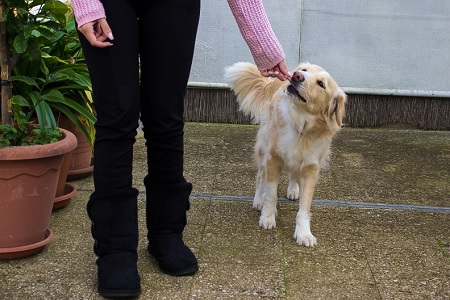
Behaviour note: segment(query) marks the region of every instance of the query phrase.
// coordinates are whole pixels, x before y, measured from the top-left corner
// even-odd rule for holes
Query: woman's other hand
[[[110,42],[114,39],[112,32],[105,18],[103,18],[84,24],[77,29],[84,35],[91,45],[96,47],[103,48],[114,45]]]

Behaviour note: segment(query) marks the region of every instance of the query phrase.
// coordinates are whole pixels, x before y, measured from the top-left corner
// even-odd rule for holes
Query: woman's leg
[[[108,22],[114,34],[114,45],[106,48],[96,48],[91,46],[81,34],[80,37],[88,65],[93,86],[94,102],[97,117],[94,147],[94,192],[91,196],[87,206],[89,216],[92,221],[92,234],[95,241],[94,250],[97,256],[98,276],[98,290],[101,295],[107,297],[128,297],[138,295],[141,291],[137,265],[138,226],[137,217],[137,190],[132,187],[132,172],[133,146],[139,119],[140,101],[138,53],[139,49],[139,36],[137,18],[134,8],[128,0],[103,0]]]
[[[184,180],[183,174],[184,138],[184,97],[192,61],[200,10],[200,0],[161,0],[145,2],[140,19],[141,86],[142,104],[141,118],[147,147],[148,159],[148,174],[145,179],[147,202],[147,223],[150,254],[155,257],[161,270],[167,274],[180,276],[195,273],[198,269],[198,263],[193,253],[183,242],[182,233],[186,223],[186,211],[189,207],[189,197],[193,186]]]
[[[198,23],[200,4],[200,0],[161,0],[157,1],[149,1],[140,17],[141,62],[142,98],[142,119],[148,152],[148,175],[152,182],[165,184],[178,183],[183,180],[183,127],[184,97],[191,67]]]
[[[93,86],[94,104],[97,117],[97,121],[95,125],[96,133],[94,145],[94,178],[95,190],[97,194],[118,192],[131,189],[132,183],[132,171],[133,147],[139,118],[140,104],[139,71],[138,55],[139,47],[139,30],[137,24],[137,17],[133,8],[127,0],[103,0],[109,25],[112,29],[115,38],[112,46],[105,48],[98,48],[90,46],[82,36],[82,44],[88,65]]]

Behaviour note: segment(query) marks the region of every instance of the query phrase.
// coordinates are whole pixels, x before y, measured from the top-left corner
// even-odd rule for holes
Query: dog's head
[[[286,90],[288,96],[292,97],[295,102],[299,105],[305,106],[308,111],[314,115],[322,115],[329,126],[335,128],[341,128],[345,110],[346,95],[331,76],[321,66],[307,63],[298,65]]]

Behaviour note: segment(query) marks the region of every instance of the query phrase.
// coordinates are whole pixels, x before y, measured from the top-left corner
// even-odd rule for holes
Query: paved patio
[[[256,126],[188,123],[186,127],[186,176],[194,185],[188,226],[185,231],[185,240],[198,257],[200,268],[199,273],[189,277],[172,277],[162,274],[146,252],[144,195],[145,155],[143,138],[139,136],[136,145],[134,176],[136,186],[140,191],[140,217],[141,240],[139,247],[139,268],[142,279],[143,299],[450,299],[450,132],[423,131],[395,128],[373,129],[344,128],[334,141],[330,167],[321,173],[321,179],[314,196],[312,230],[318,241],[318,247],[308,248],[297,246],[292,238],[297,207],[295,203],[284,199],[280,201],[277,228],[269,231],[258,228],[259,213],[251,209],[255,172],[252,157]],[[101,299],[96,292],[96,271],[89,222],[85,212],[86,201],[93,188],[91,176],[74,182],[79,192],[67,206],[53,213],[51,223],[55,238],[39,254],[18,260],[0,261],[0,299]],[[287,182],[283,176],[278,195],[284,198]]]

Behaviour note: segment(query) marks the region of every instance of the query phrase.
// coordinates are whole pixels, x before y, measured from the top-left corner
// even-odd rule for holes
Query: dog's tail
[[[247,62],[239,62],[225,69],[225,80],[237,96],[237,100],[240,106],[239,109],[245,113],[243,114],[250,115],[254,121],[259,122],[264,115],[268,111],[266,107],[269,103],[270,97],[267,93],[267,85],[273,81],[262,75],[255,65]]]

